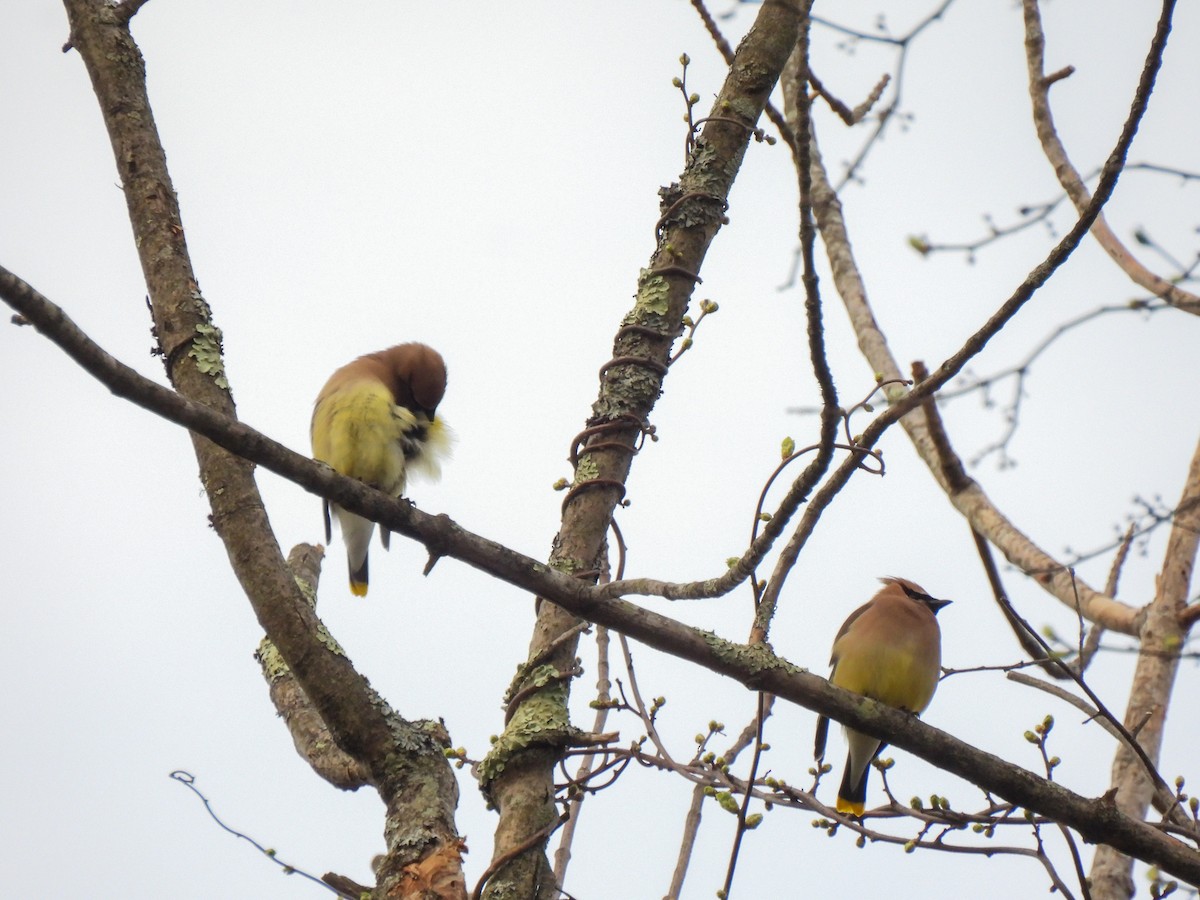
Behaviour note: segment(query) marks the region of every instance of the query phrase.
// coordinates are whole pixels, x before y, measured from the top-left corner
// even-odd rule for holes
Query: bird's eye
[[[907,596],[914,601],[925,603],[938,603],[939,601],[931,596],[922,592],[914,590],[906,585],[901,584],[902,589]]]

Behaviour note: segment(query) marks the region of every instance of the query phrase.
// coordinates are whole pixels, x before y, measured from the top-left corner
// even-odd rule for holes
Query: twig
[[[844,186],[859,179],[858,174],[872,149],[880,142],[889,124],[895,119],[902,118],[900,111],[908,56],[914,41],[936,22],[940,21],[952,4],[953,0],[946,0],[903,35],[896,37],[858,32],[814,16],[813,23],[831,28],[856,39],[890,44],[898,48],[891,82],[893,86],[891,103],[881,109],[876,118],[876,128],[867,136],[856,155],[846,167],[834,190],[840,191]]]
[[[1148,105],[1169,33],[1169,9],[1149,48],[1129,112],[1120,135],[1106,161],[1096,191],[1077,222],[982,327],[935,371],[906,394],[899,391],[888,392],[892,405],[865,430],[860,443],[872,447],[882,433],[959,373],[1009,322],[1077,248],[1114,189],[1134,135]],[[885,377],[900,377],[900,371],[889,351],[869,304],[852,255],[838,200],[814,152],[814,201],[837,285],[870,366]],[[1002,543],[1007,558],[1027,571],[1057,565],[1052,557],[1012,527],[982,490],[974,489],[957,497],[956,508],[988,537]],[[1133,630],[1134,610],[1089,590],[1085,599],[1089,619],[1102,618],[1109,624]],[[926,439],[923,416],[917,415],[903,424],[923,461],[936,473],[939,467],[934,449]],[[1041,583],[1064,604],[1074,595],[1075,588],[1060,568]],[[824,485],[829,489],[852,475],[843,463]],[[819,497],[819,493],[804,514],[811,515]]]
[[[1033,365],[1052,345],[1069,332],[1100,317],[1114,313],[1140,312],[1149,315],[1170,308],[1167,304],[1141,301],[1134,301],[1124,304],[1102,306],[1062,323],[1055,328],[1018,363],[981,378],[975,379],[966,384],[938,392],[941,401],[950,401],[978,391],[982,393],[985,406],[992,406],[991,388],[1011,377],[1014,381],[1011,399],[1004,410],[1007,427],[1001,438],[977,452],[970,462],[970,466],[976,466],[993,453],[1001,454],[1000,467],[1004,468],[1012,463],[1007,451],[1019,425],[1022,402],[1026,396],[1025,385],[1032,372]]]
[[[1134,538],[1134,526],[1130,524],[1113,560],[1105,586],[1105,593],[1116,598],[1121,572]],[[1075,671],[1082,676],[1088,667],[1098,649],[1105,630],[1101,624],[1094,622],[1085,639],[1081,644],[1078,657],[1074,664]]]
[[[247,835],[225,824],[213,809],[209,800],[195,785],[195,777],[182,769],[171,772],[170,777],[191,790],[202,802],[209,815],[218,826],[237,838],[245,840],[289,875],[296,874],[348,900],[358,900],[357,896],[346,893],[338,888],[279,859],[275,850],[265,847]]]
[[[611,706],[611,684],[609,676],[609,648],[610,638],[608,629],[598,625],[596,633],[597,672],[595,711],[592,732],[598,734],[604,731]],[[569,864],[573,839],[577,826],[585,793],[581,790],[577,795],[568,797],[566,813],[568,820],[562,831],[554,860],[554,875],[559,886],[565,884],[566,872]],[[588,754],[583,756],[574,780],[581,784],[587,781],[595,764],[597,754]],[[601,572],[601,580],[605,579],[607,572]]]
[[[1107,720],[1119,735],[1121,740],[1138,759],[1156,791],[1162,796],[1166,809],[1164,814],[1179,812],[1171,802],[1172,792],[1152,761],[1133,733],[1108,708],[1088,685],[1081,675],[1071,667],[1061,663],[1061,667],[1093,703],[1100,718]],[[1015,610],[1006,596],[1002,594],[997,597],[997,601],[1009,610],[1006,614],[1015,618],[1027,632],[1038,642],[1045,653],[1053,655],[1049,646]]]
[[[1064,189],[1080,214],[1089,207],[1091,200],[1086,187],[1070,160],[1055,127],[1049,101],[1049,87],[1054,78],[1044,75],[1044,55],[1045,39],[1037,0],[1022,0],[1026,34],[1025,41],[1029,89],[1037,133],[1047,159]],[[1135,258],[1110,228],[1102,214],[1098,214],[1091,226],[1091,233],[1109,256],[1133,282],[1181,310],[1200,315],[1200,297],[1182,289],[1150,271]],[[1174,0],[1165,6],[1160,26],[1165,22],[1168,29]]]
[[[737,823],[721,897],[726,899],[731,896],[733,880],[743,838],[749,826],[747,820],[748,809],[753,795],[753,788],[757,775],[757,771],[763,749],[763,732],[764,724],[769,708],[768,695],[760,692],[757,696],[757,710],[754,748],[751,765],[742,802],[739,807]]]
[[[683,887],[702,816],[702,807],[705,796],[705,787],[698,783],[693,789],[691,801],[686,815],[678,854],[666,900],[678,900]]]
[[[1097,709],[1078,696],[1055,684],[1021,672],[1011,671],[1006,674],[1006,678],[1016,683],[1035,688],[1051,695],[1075,707],[1085,714],[1088,721],[1094,721],[1117,740],[1123,740],[1119,731],[1108,718],[1104,717]]]

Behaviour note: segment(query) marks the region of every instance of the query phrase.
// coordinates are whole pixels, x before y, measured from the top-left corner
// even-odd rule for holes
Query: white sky
[[[311,402],[331,370],[359,354],[415,338],[439,347],[451,367],[444,412],[460,439],[441,484],[412,487],[419,505],[541,558],[555,533],[569,442],[590,412],[599,370],[652,247],[658,187],[677,178],[684,154],[677,56],[692,55],[687,85],[708,103],[724,72],[691,7],[679,0],[505,4],[152,1],[133,23],[201,287],[224,333],[229,375],[243,421],[305,453]],[[261,634],[211,529],[185,433],[109,395],[32,329],[0,328],[4,597],[7,642],[0,660],[0,815],[7,825],[0,878],[10,896],[317,898],[329,893],[278,869],[211,823],[195,798],[166,775],[187,768],[222,816],[302,869],[368,879],[368,859],[382,849],[382,806],[369,790],[343,795],[309,773],[274,714],[252,655]],[[941,361],[1001,302],[1051,245],[1040,227],[981,252],[974,266],[951,254],[921,260],[906,244],[912,233],[951,243],[982,235],[984,213],[1011,223],[1017,207],[1057,196],[1053,175],[1034,142],[1025,85],[1020,12],[1012,2],[960,3],[915,46],[904,89],[911,123],[890,131],[842,202],[876,313],[899,360]],[[794,177],[785,147],[752,146],[697,294],[722,304],[670,377],[652,419],[660,437],[636,461],[620,523],[630,547],[629,576],[712,577],[744,546],[756,497],[786,434],[809,443],[817,424],[785,410],[814,403],[798,292],[776,290],[789,271],[796,227]],[[1015,522],[1052,553],[1103,545],[1140,496],[1176,501],[1200,422],[1195,316],[1109,317],[1067,336],[1035,368],[1010,470],[988,461],[973,472]],[[49,296],[110,352],[157,380],[141,277],[106,135],[80,58],[59,52],[68,28],[57,4],[7,3],[1,9],[0,262]],[[423,580],[421,549],[398,539],[389,555],[374,551],[370,599],[349,597],[340,544],[331,551],[319,611],[359,668],[405,716],[444,718],[455,743],[480,758],[503,721],[499,700],[529,641],[531,601],[450,559]],[[835,628],[883,574],[902,574],[957,602],[941,616],[947,666],[1015,662],[1019,652],[992,603],[968,533],[896,429],[883,443],[889,476],[857,478],[826,517],[791,577],[772,636],[778,652],[823,674]],[[867,896],[939,898],[1032,896],[1048,886],[1034,862],[855,847],[848,831],[829,841],[804,815],[776,809],[744,845],[735,897],[826,895],[852,877]],[[1157,4],[1056,0],[1045,8],[1049,69],[1077,66],[1052,92],[1060,132],[1080,170],[1098,166],[1117,137],[1157,15]],[[634,771],[586,804],[567,887],[580,900],[663,896],[690,788],[667,776]],[[1020,735],[1052,711],[1061,782],[1089,796],[1105,789],[1113,743],[1064,705],[987,674],[947,680],[925,719],[1031,769],[1039,760]],[[1159,88],[1130,158],[1197,171],[1200,9],[1181,3]],[[977,372],[1012,364],[1055,324],[1088,309],[1141,296],[1089,243],[984,354]],[[679,757],[714,717],[735,734],[752,714],[752,699],[738,685],[636,649],[642,692],[669,698],[658,722]],[[1140,225],[1185,261],[1195,253],[1199,187],[1130,172],[1108,210],[1123,238]],[[891,65],[889,53],[868,44],[840,53],[837,34],[818,28],[814,51],[821,80],[853,106]],[[266,472],[259,481],[281,545],[320,540],[319,501]],[[1162,771],[1196,778],[1196,664],[1183,663]],[[814,714],[782,708],[768,728],[773,774],[806,784]],[[708,806],[685,897],[711,897],[722,881],[734,819]],[[843,401],[858,400],[872,382],[825,274],[829,346]],[[976,790],[900,752],[891,779],[899,796],[946,794],[959,809],[981,804]],[[466,867],[471,885],[489,862],[494,817],[465,776],[457,823],[472,847]],[[653,607],[744,640],[751,606],[747,588],[721,601]],[[946,408],[952,438],[967,457],[1003,432],[1002,414],[965,399]],[[1029,620],[1072,633],[1073,617],[1011,571],[1007,587]],[[817,12],[868,29],[881,6],[901,33],[918,5],[852,2]],[[1150,598],[1163,536],[1127,566],[1120,597],[1136,604]],[[1107,655],[1091,678],[1114,711],[1123,712],[1130,657]],[[821,116],[822,149],[831,168],[850,156],[862,137]],[[581,725],[596,666],[588,644],[576,697]],[[734,41],[758,10],[749,6],[724,24]],[[1100,587],[1106,557],[1079,569]],[[642,733],[625,719],[623,742]]]

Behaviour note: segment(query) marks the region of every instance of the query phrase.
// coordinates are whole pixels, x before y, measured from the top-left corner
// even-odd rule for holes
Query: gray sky
[[[569,442],[588,416],[602,365],[653,245],[659,186],[678,178],[684,153],[678,54],[692,55],[687,86],[709,103],[724,71],[691,7],[677,0],[520,4],[311,3],[153,0],[133,23],[201,288],[225,334],[226,363],[242,420],[303,453],[312,401],[330,371],[357,355],[410,339],[436,345],[451,368],[444,413],[460,439],[440,484],[411,486],[419,506],[543,559],[557,524]],[[252,655],[261,634],[211,529],[186,434],[111,396],[34,331],[0,327],[3,535],[7,646],[1,657],[0,817],[9,823],[0,876],[11,896],[316,898],[328,893],[278,869],[212,824],[195,798],[166,775],[186,768],[225,820],[315,875],[332,869],[367,882],[369,858],[382,849],[382,805],[370,791],[342,795],[309,773],[274,714]],[[1019,8],[961,1],[915,45],[903,88],[911,121],[890,130],[842,201],[874,309],[898,359],[939,363],[999,305],[1051,245],[1036,227],[978,255],[918,257],[907,237],[962,242],[1059,193],[1030,125]],[[660,437],[636,459],[620,523],[630,548],[628,575],[687,580],[715,575],[744,547],[756,498],[786,434],[808,444],[817,425],[786,410],[815,403],[797,291],[782,291],[795,241],[795,179],[785,147],[752,144],[696,296],[721,303],[670,377],[652,419]],[[1175,502],[1198,432],[1196,317],[1111,315],[1062,339],[1034,368],[1009,470],[989,460],[972,472],[1009,516],[1052,554],[1103,546],[1140,496]],[[51,298],[109,352],[158,381],[141,276],[107,138],[79,56],[60,52],[68,27],[58,4],[8,3],[0,12],[7,48],[0,58],[0,261]],[[529,642],[531,600],[448,558],[423,580],[421,548],[397,539],[390,554],[373,551],[371,597],[349,596],[340,543],[332,547],[318,610],[364,675],[407,717],[444,717],[454,741],[478,759],[504,723],[499,701]],[[884,440],[886,478],[858,477],[827,515],[790,578],[772,637],[780,654],[823,674],[835,629],[884,574],[904,575],[957,602],[941,615],[946,666],[1015,662],[1019,652],[992,603],[969,536],[897,429]],[[895,897],[1028,896],[1048,886],[1035,862],[855,847],[849,832],[827,840],[806,814],[776,809],[744,845],[735,896],[822,895],[850,878]],[[1116,139],[1157,17],[1156,5],[1060,0],[1046,6],[1047,69],[1078,69],[1051,91],[1061,135],[1080,170],[1098,167]],[[586,803],[567,886],[580,899],[663,896],[691,789],[671,777],[637,770]],[[1064,705],[986,674],[946,680],[925,720],[1034,770],[1039,760],[1021,733],[1054,712],[1060,781],[1087,796],[1104,791],[1113,743]],[[1157,93],[1129,158],[1197,171],[1200,9],[1182,3]],[[1089,242],[987,350],[976,372],[1009,366],[1058,323],[1094,307],[1142,296]],[[635,648],[642,692],[669,699],[658,721],[677,758],[691,755],[691,737],[715,717],[736,734],[754,707],[739,685]],[[1140,225],[1185,261],[1195,253],[1199,187],[1135,171],[1122,178],[1108,216],[1122,238]],[[821,80],[853,106],[892,65],[889,52],[816,29],[814,55]],[[318,499],[264,471],[259,482],[281,545],[321,539]],[[773,775],[807,784],[814,714],[782,708],[768,727]],[[822,262],[831,358],[844,403],[861,398],[872,384]],[[734,818],[708,807],[685,897],[712,897],[722,880]],[[963,810],[981,805],[977,790],[899,751],[891,778],[898,797],[942,793]],[[747,588],[717,602],[647,605],[741,641],[749,629]],[[968,398],[945,408],[952,438],[967,457],[1003,433],[1003,414]],[[487,867],[495,818],[465,776],[457,824],[469,840],[468,881]],[[1162,773],[1195,778],[1196,705],[1181,701],[1171,710]],[[1074,617],[1012,571],[1007,586],[1028,619],[1072,634]],[[1162,535],[1128,563],[1120,597],[1145,603],[1161,556]],[[899,34],[915,5],[853,2],[817,11],[867,30],[882,6]],[[1108,655],[1090,679],[1115,712],[1123,711],[1132,658]],[[822,152],[835,173],[864,137],[820,116]],[[596,661],[587,643],[576,721],[585,726]],[[1102,587],[1109,557],[1081,565],[1080,576]],[[723,24],[736,40],[758,9],[750,6]],[[1195,692],[1195,663],[1184,663],[1176,697]],[[642,733],[635,721],[617,719],[624,744]]]

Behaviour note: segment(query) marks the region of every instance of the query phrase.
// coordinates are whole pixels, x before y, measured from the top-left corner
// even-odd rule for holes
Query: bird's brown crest
[[[891,584],[895,584],[903,589],[907,588],[906,594],[910,591],[920,594],[928,594],[921,586],[910,580],[893,576],[882,577],[878,580],[885,585]]]

